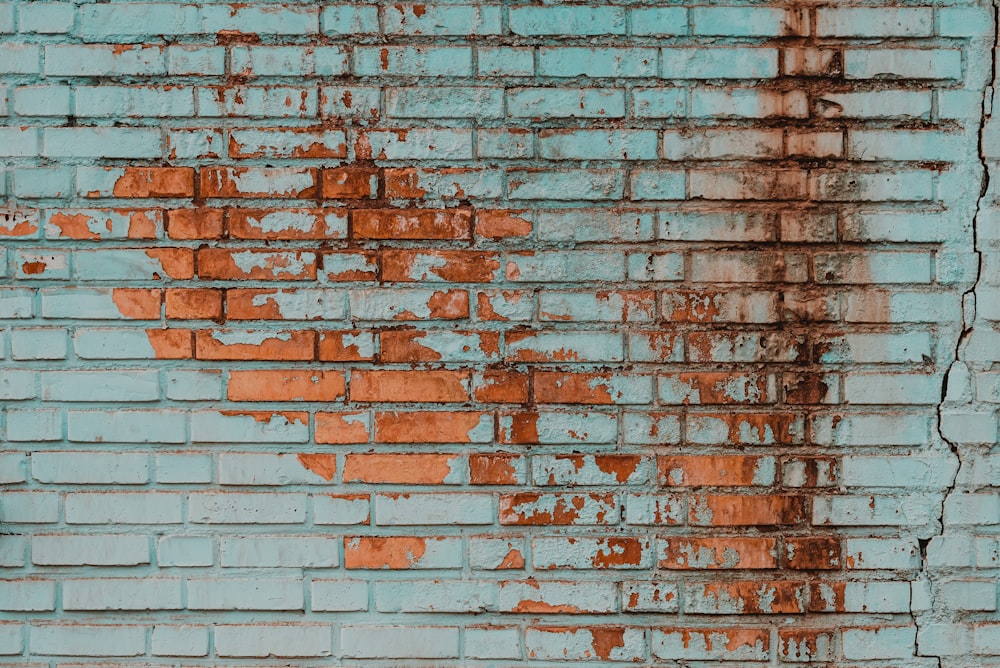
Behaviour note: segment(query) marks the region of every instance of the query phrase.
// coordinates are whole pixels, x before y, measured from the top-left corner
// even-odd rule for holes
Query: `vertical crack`
[[[991,182],[989,166],[985,148],[986,132],[991,118],[994,89],[997,83],[997,50],[1000,45],[1000,13],[996,0],[991,0],[990,5],[992,17],[991,39],[982,43],[984,48],[989,47],[989,66],[982,96],[976,148],[979,166],[982,171],[981,184],[972,220],[972,246],[976,259],[976,269],[972,284],[962,294],[962,330],[956,342],[952,361],[944,375],[940,401],[937,407],[937,433],[941,441],[948,446],[958,464],[949,483],[944,489],[938,516],[938,534],[919,541],[920,557],[920,572],[915,581],[932,585],[935,577],[927,562],[927,549],[933,538],[943,536],[945,532],[944,513],[948,500],[955,494],[963,464],[962,449],[958,443],[947,436],[943,426],[945,407],[949,400],[949,388],[953,372],[967,374],[963,360],[963,350],[974,330],[976,317],[975,299],[983,271],[983,254],[979,247],[979,230]],[[912,596],[910,617],[918,628],[916,639],[915,655],[921,656],[919,627],[921,612],[913,610]],[[943,666],[942,658],[937,656],[938,667]],[[947,612],[936,607],[936,612]]]

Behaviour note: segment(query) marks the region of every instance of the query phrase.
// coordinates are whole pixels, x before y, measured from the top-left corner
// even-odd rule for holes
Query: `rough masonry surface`
[[[611,666],[1000,667],[1000,453],[1000,205],[997,196],[1000,127],[992,123],[996,9],[984,0],[738,2],[434,3],[314,2],[0,2],[0,663],[23,666]]]

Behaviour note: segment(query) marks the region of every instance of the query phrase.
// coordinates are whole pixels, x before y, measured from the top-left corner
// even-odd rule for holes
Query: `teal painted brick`
[[[880,50],[876,49],[851,49],[844,52],[844,68],[845,76],[850,79],[894,78],[917,79],[960,79],[962,75],[962,62],[960,50],[906,49]]]
[[[28,44],[2,44],[0,48],[0,74],[37,74],[40,70],[40,61],[41,49],[38,45]]]
[[[14,89],[14,113],[23,116],[68,116],[70,112],[70,86],[49,85],[51,86],[19,86]]]
[[[624,293],[612,293],[602,294],[567,292],[548,292],[544,291],[539,294],[539,319],[543,321],[564,321],[569,320],[585,322],[593,322],[650,321],[654,319],[655,298],[652,294],[644,295],[640,298]]]
[[[657,135],[655,131],[643,130],[569,130],[542,130],[539,134],[540,157],[555,160],[585,160],[589,159],[634,160],[648,160],[655,159],[657,155]]]
[[[552,199],[561,200],[598,200],[621,199],[624,189],[624,175],[621,171],[612,169],[596,170],[546,170],[514,171],[508,172],[507,179],[509,197],[513,199],[530,200]]]
[[[417,88],[391,88],[385,91],[385,109],[389,116],[399,118],[496,118],[503,116],[503,91],[495,88],[479,87],[419,87]]]
[[[376,582],[374,588],[374,597],[376,609],[381,612],[432,613],[476,613],[496,610],[499,586],[496,582],[468,581],[405,581]]]
[[[532,556],[534,567],[542,569],[594,569],[606,558],[610,563],[610,568],[625,569],[642,569],[651,567],[655,559],[650,539],[637,539],[639,554],[619,563],[614,563],[615,547],[615,539],[586,537],[575,538],[565,537],[541,537],[532,540]]]
[[[501,7],[497,5],[409,5],[398,4],[381,7],[381,11],[384,33],[394,35],[437,35],[441,36],[492,35],[500,34],[502,18]]]
[[[255,6],[251,4],[231,7],[225,5],[207,4],[200,7],[201,32],[214,35],[222,31],[233,31],[241,33],[276,35],[305,35],[319,33],[319,7],[269,5]]]
[[[226,52],[224,48],[218,47],[170,46],[167,49],[167,72],[172,75],[216,75],[225,73],[225,60]]]
[[[6,369],[0,375],[0,398],[7,400],[22,400],[36,397],[38,390],[37,372],[25,370],[18,370]]]
[[[327,34],[342,35],[369,34],[379,32],[378,8],[374,6],[354,5],[335,5],[322,8],[321,19],[322,32]]]
[[[26,555],[28,547],[28,536],[9,535],[0,545],[0,564],[4,567],[23,567],[27,562]]]
[[[15,31],[14,8],[14,3],[0,3],[0,33],[12,33]]]
[[[190,522],[197,524],[297,524],[304,521],[307,498],[305,494],[284,493],[279,494],[267,493],[194,493],[188,497],[188,517]],[[237,581],[233,581],[229,587],[235,591]],[[224,609],[228,606],[222,607],[213,609]]]
[[[538,74],[542,76],[561,77],[619,77],[628,78],[657,76],[657,67],[658,57],[657,50],[652,48],[572,47],[540,47],[538,51]]]
[[[362,118],[369,119],[378,116],[381,110],[380,93],[380,88],[372,86],[322,86],[319,107],[320,115],[324,117],[345,118]]]
[[[290,118],[294,117],[311,118],[317,116],[318,104],[318,97],[316,88],[297,88],[285,86],[238,86],[222,88],[209,88],[199,87],[195,93],[198,115],[204,117]]]
[[[369,600],[368,583],[364,581],[339,579],[331,580],[312,580],[310,586],[311,610],[316,611],[345,612],[368,610]]]
[[[639,7],[628,10],[632,35],[685,35],[688,31],[687,9],[682,7]]]
[[[613,443],[617,440],[618,420],[614,415],[591,412],[586,413],[566,412],[539,412],[536,422],[539,444],[558,444],[587,443],[592,444]],[[513,421],[509,416],[500,416],[500,433],[508,442],[511,438]]]
[[[374,521],[379,525],[391,526],[406,525],[461,525],[494,524],[496,516],[492,496],[488,495],[443,493],[439,494],[376,495],[374,502]]]
[[[168,535],[159,538],[156,545],[157,562],[160,566],[189,567],[212,566],[214,562],[213,554],[215,550],[212,538],[207,536]]]
[[[725,632],[697,632],[689,636],[687,632],[681,631],[652,629],[651,638],[652,655],[661,659],[672,660],[718,660],[767,661],[768,651],[761,641],[740,641],[730,642]]]
[[[333,625],[325,624],[296,624],[292,625],[219,625],[214,628],[216,654],[222,657],[316,657],[329,656],[333,653],[332,644]]]
[[[309,484],[326,484],[330,482],[303,466],[296,456],[288,454],[221,453],[218,457],[218,480],[221,485],[286,485]]]
[[[487,129],[481,129],[476,134],[476,148],[477,156],[481,158],[529,158],[535,156],[533,132],[523,130]]]
[[[670,79],[759,79],[776,77],[778,72],[778,53],[775,49],[759,48],[722,48],[680,49],[666,48],[661,50],[662,65],[661,76]]]
[[[564,118],[568,117],[589,118],[619,118],[625,115],[624,91],[613,89],[534,88],[516,88],[507,91],[507,114],[514,117],[543,118]]]
[[[75,256],[75,274],[78,279],[86,281],[113,281],[150,280],[156,278],[172,278],[169,268],[165,268],[162,261],[143,250],[95,250],[93,251],[76,251]]]
[[[721,89],[715,88],[696,88],[691,91],[690,115],[697,118],[726,117],[759,119],[780,117],[787,118],[806,118],[809,114],[808,99],[803,91],[780,92],[745,88]]]
[[[693,34],[700,35],[746,37],[766,36],[770,37],[785,36],[804,36],[809,34],[809,25],[805,10],[768,7],[694,7],[692,11],[693,25]]]
[[[33,441],[54,441],[63,439],[62,416],[61,411],[48,409],[38,410],[18,410],[10,409],[6,415],[6,436],[8,440],[20,442]]]
[[[77,356],[82,359],[155,359],[155,352],[145,331],[140,329],[122,330],[88,328],[76,330],[73,338],[74,350]]]
[[[518,607],[522,601],[543,602],[553,606],[573,606],[581,612],[592,613],[609,613],[616,610],[615,588],[610,581],[588,581],[580,579],[575,581],[545,581],[529,582],[512,580],[501,582],[498,603],[501,610],[512,610]]]
[[[295,443],[307,442],[309,436],[308,425],[295,418],[291,420],[280,414],[274,414],[268,420],[258,421],[254,415],[229,415],[219,412],[205,411],[191,413],[191,437],[193,442],[208,443],[225,443],[229,442],[250,443],[263,443],[272,442]]]
[[[372,153],[387,160],[464,159],[471,159],[473,154],[473,130],[459,129],[438,130],[434,129],[415,129],[406,133],[404,138],[394,131],[372,131],[364,133],[371,147]],[[425,188],[424,180],[420,180],[420,187]],[[453,175],[446,178],[455,178]]]
[[[124,625],[117,626],[107,625],[77,625],[30,625],[29,630],[29,648],[34,654],[44,655],[90,657],[110,656],[127,657],[141,655],[145,650],[147,630],[146,626]]]
[[[613,34],[618,35],[625,35],[625,10],[619,7],[609,6],[588,7],[583,5],[573,6],[536,6],[514,7],[509,10],[509,28],[513,34],[527,36],[550,35],[566,36],[571,35],[588,36]]]
[[[182,608],[181,595],[182,581],[175,579],[120,579],[102,578],[100,579],[68,579],[62,582],[62,604],[64,610],[142,610],[159,609],[174,610]]]
[[[636,200],[681,200],[685,198],[686,185],[685,172],[678,170],[644,169],[632,170],[631,177],[631,199]]]
[[[203,657],[208,655],[209,647],[209,628],[204,626],[186,625],[173,626],[169,625],[158,624],[153,627],[151,643],[151,653],[155,656],[176,656]]]
[[[771,215],[760,213],[726,212],[682,212],[660,211],[657,238],[674,241],[698,241],[702,240],[764,242],[773,240],[775,232],[775,222]]]
[[[185,401],[218,400],[222,398],[222,381],[220,372],[211,370],[171,370],[165,372],[164,378],[165,384],[165,394],[168,399]]]
[[[51,524],[58,521],[60,506],[59,495],[54,493],[33,491],[35,492],[6,492],[4,500],[4,521],[14,524]],[[39,562],[33,555],[32,563],[38,564]]]
[[[993,13],[990,9],[983,7],[945,7],[937,10],[939,23],[938,32],[939,36],[950,37],[979,36],[989,34],[990,26],[993,19]]]
[[[818,283],[929,283],[931,275],[931,258],[928,253],[878,252],[861,254],[848,253],[826,254],[817,254],[813,259],[815,277]]]
[[[331,537],[297,536],[292,537],[273,535],[269,536],[229,537],[224,535],[220,540],[220,565],[224,567],[253,568],[298,567],[325,567],[331,568],[339,566],[339,553],[340,539]]]
[[[29,462],[27,455],[9,453],[0,455],[0,482],[7,484],[24,482],[28,480],[27,471]]]
[[[39,155],[38,131],[34,128],[22,128],[2,127],[0,131],[0,156],[7,157],[27,157]]]
[[[37,452],[32,455],[31,464],[32,477],[39,482],[48,483],[77,484],[111,484],[134,485],[144,484],[150,480],[148,455],[140,454],[118,454],[89,452],[83,453]]]
[[[4,611],[50,611],[55,609],[55,582],[38,580],[40,581],[0,581],[0,598],[3,602],[0,606]]]
[[[598,281],[618,281],[623,279],[625,275],[624,255],[620,252],[608,251],[550,251],[522,255],[508,254],[506,268],[508,279],[520,282],[557,282]]]
[[[182,413],[174,411],[120,411],[114,412],[98,411],[71,410],[67,412],[68,435],[69,441],[84,442],[141,443],[183,443],[186,439],[186,416]]]
[[[190,4],[160,3],[133,3],[125,2],[112,5],[100,4],[85,4],[80,7],[76,34],[85,41],[132,42],[141,42],[154,35],[166,36],[181,35],[200,32],[200,19],[198,6]]]
[[[42,141],[42,155],[52,158],[154,158],[162,155],[162,135],[158,129],[136,128],[96,128],[77,127],[73,128],[47,128],[43,130]]]
[[[68,197],[73,191],[74,170],[67,168],[17,168],[13,174],[13,184],[12,193],[17,197],[32,199]]]
[[[816,33],[821,37],[925,37],[933,34],[933,10],[928,6],[918,8],[822,8],[817,11]]]
[[[70,253],[62,251],[44,252],[25,249],[16,249],[13,254],[14,268],[14,274],[16,278],[30,280],[67,279],[70,274]]]
[[[33,3],[24,5],[19,8],[18,18],[19,32],[51,34],[67,33],[71,31],[75,21],[76,7],[73,3],[65,2],[48,2],[44,4]]]
[[[11,655],[20,655],[24,647],[23,641],[24,631],[24,624],[7,622],[0,625],[0,655],[8,656]]]
[[[655,219],[653,213],[644,211],[628,211],[620,212],[597,209],[571,209],[567,210],[549,210],[539,211],[535,224],[538,239],[546,241],[579,242],[599,242],[607,240],[634,241],[652,240],[654,236]]]
[[[897,540],[882,538],[848,538],[845,542],[845,550],[850,568],[862,570],[871,569],[904,570],[918,567],[920,562],[919,553],[919,548],[916,542],[911,540]]]
[[[963,143],[961,135],[929,131],[921,132],[909,131],[860,130],[848,132],[847,152],[851,158],[861,160],[936,161],[954,161],[963,157]]]
[[[302,582],[291,579],[273,579],[255,578],[251,585],[242,579],[187,579],[187,608],[195,610],[304,610],[304,598]]]
[[[534,49],[529,47],[518,48],[506,47],[478,47],[477,52],[477,71],[480,76],[531,76],[534,72]]]
[[[11,358],[18,360],[52,360],[65,359],[67,348],[66,342],[67,336],[66,329],[52,328],[33,328],[31,329],[16,329],[10,332],[10,340]]]
[[[869,92],[826,93],[818,98],[818,112],[824,117],[858,118],[926,118],[930,115],[932,100],[930,93],[924,91],[884,90],[876,94]]]
[[[31,562],[36,565],[53,565],[130,566],[150,563],[150,551],[148,536],[124,534],[46,534],[31,536]]]
[[[625,442],[631,444],[650,444],[677,443],[680,439],[680,422],[677,416],[671,415],[632,413],[625,413],[623,420],[623,426]]]
[[[107,401],[126,402],[156,401],[160,398],[159,375],[156,371],[140,371],[117,370],[113,371],[46,371],[41,374],[43,400],[81,402],[92,401],[103,402]]]
[[[640,89],[633,89],[632,98],[632,114],[638,118],[662,118],[683,117],[686,108],[688,95],[686,89],[680,88],[666,88]]]
[[[519,630],[513,627],[503,628],[495,627],[466,627],[464,631],[464,649],[467,657],[481,659],[520,659]]]
[[[935,199],[934,175],[931,171],[899,170],[891,174],[856,172],[852,173],[841,172],[837,173],[817,172],[812,176],[811,191],[816,199],[826,201],[929,201]]]
[[[383,75],[422,76],[468,76],[472,74],[472,49],[468,47],[399,47],[359,47],[355,49],[354,58],[353,73],[360,76]]]
[[[350,658],[399,658],[432,659],[458,657],[460,637],[458,627],[344,625],[341,629],[341,644],[343,656]]]
[[[348,73],[348,56],[342,47],[249,46],[232,48],[230,52],[230,67],[238,73],[254,76],[307,76],[311,75],[338,76]]]
[[[844,645],[844,656],[849,660],[860,660],[895,659],[910,656],[915,641],[916,627],[885,627],[878,629],[854,629],[846,628],[841,631]]]
[[[166,74],[165,48],[153,46],[149,47],[141,46],[124,50],[119,53],[112,47],[100,45],[89,46],[77,45],[56,45],[44,46],[45,76],[146,76]]]
[[[95,87],[77,87],[75,91],[74,104],[74,114],[84,117],[182,117],[194,115],[194,89],[190,87],[161,88],[157,87],[117,87],[104,85]]]
[[[212,459],[211,455],[201,454],[166,453],[155,455],[156,482],[169,484],[182,483],[207,483],[213,480]]]

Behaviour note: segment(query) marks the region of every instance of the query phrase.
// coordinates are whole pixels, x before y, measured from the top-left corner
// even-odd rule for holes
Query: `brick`
[[[131,625],[87,625],[33,624],[29,630],[29,649],[36,654],[75,657],[99,657],[103,656],[124,657],[138,656],[144,653],[147,628],[143,626]]]

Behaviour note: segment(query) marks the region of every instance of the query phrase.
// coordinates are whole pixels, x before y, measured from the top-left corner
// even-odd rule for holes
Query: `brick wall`
[[[986,2],[719,4],[650,3],[460,4],[0,2],[0,370],[0,662],[31,665],[573,666],[627,662],[658,665],[999,666],[1000,457],[995,450],[1000,384],[1000,205],[989,172],[1000,159],[1000,127],[990,123],[996,10]]]

